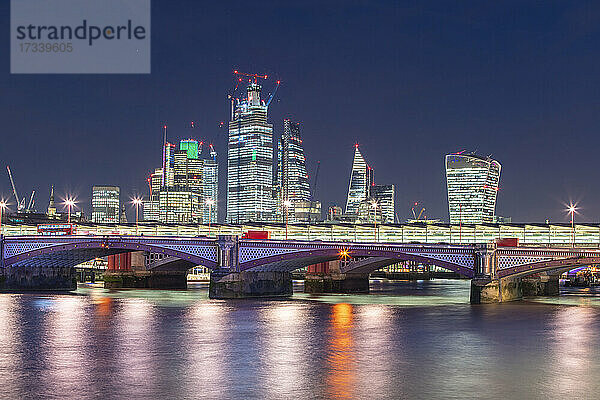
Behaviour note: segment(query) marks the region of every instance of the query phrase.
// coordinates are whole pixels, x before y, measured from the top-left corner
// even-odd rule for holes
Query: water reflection
[[[0,381],[2,384],[2,394],[8,397],[16,398],[19,391],[21,378],[20,373],[22,366],[20,355],[22,355],[22,344],[20,340],[21,332],[18,316],[21,308],[17,296],[9,295],[0,296],[0,347],[2,350],[2,356],[0,356]]]
[[[331,335],[329,353],[327,360],[328,367],[327,376],[327,393],[329,398],[344,399],[354,398],[354,391],[356,383],[355,358],[354,350],[353,327],[353,306],[345,303],[341,303],[331,306],[330,329]]]

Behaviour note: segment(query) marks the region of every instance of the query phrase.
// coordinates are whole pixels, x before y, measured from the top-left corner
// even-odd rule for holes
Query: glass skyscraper
[[[345,213],[346,216],[357,217],[360,203],[366,200],[369,196],[370,188],[374,183],[374,172],[372,168],[368,166],[364,158],[361,153],[357,144],[355,146],[355,150],[347,198]]]
[[[203,192],[203,223],[218,223],[218,171],[217,154],[212,145],[210,145],[210,158],[204,160],[203,179],[202,194]]]
[[[92,193],[92,222],[97,223],[120,223],[120,188],[116,186],[93,186]]]
[[[501,166],[499,162],[488,157],[482,157],[472,154],[450,154],[445,156],[448,200],[450,223],[455,224],[465,223],[469,224],[484,223],[492,223],[494,218],[497,194],[501,170]]]
[[[273,193],[273,126],[267,122],[267,115],[268,107],[260,99],[261,87],[258,83],[254,82],[247,87],[247,97],[237,103],[229,125],[227,201],[227,223],[260,222],[272,221],[275,217],[274,213],[275,203]]]
[[[278,143],[278,162],[276,191],[277,219],[283,221],[284,213],[288,212],[288,222],[297,222],[297,220],[294,209],[297,202],[308,202],[311,198],[310,188],[306,166],[306,161],[300,131],[300,124],[289,119],[284,119],[283,128],[283,134]],[[298,213],[298,219],[302,221],[304,213]],[[292,206],[286,207],[284,205],[286,201],[290,202]],[[304,204],[302,208],[306,208]]]

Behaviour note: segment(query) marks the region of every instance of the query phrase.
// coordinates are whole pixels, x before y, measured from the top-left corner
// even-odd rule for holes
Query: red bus
[[[37,230],[38,234],[45,235],[50,235],[54,236],[63,235],[72,235],[76,234],[76,225],[68,223],[60,223],[58,224],[43,224],[37,226]]]

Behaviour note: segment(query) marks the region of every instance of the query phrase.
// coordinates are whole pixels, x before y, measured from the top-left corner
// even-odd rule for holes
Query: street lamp
[[[212,207],[214,204],[215,203],[213,199],[209,198],[207,198],[205,202],[206,206],[207,204],[209,208],[208,223],[208,233],[210,236],[211,225]]]
[[[568,208],[568,212],[571,216],[572,239],[572,247],[574,247],[575,243],[575,236],[574,219],[574,215],[577,209],[576,205],[574,205],[571,203]]]
[[[287,200],[283,202],[283,205],[285,209],[285,225],[286,231],[285,235],[286,241],[288,238],[288,221],[289,207],[293,206],[292,205],[292,202],[288,200]]]
[[[139,207],[142,203],[142,202],[141,198],[137,198],[137,197],[133,199],[132,202],[135,206],[136,210],[136,235],[138,235],[139,225]]]
[[[75,205],[75,201],[73,199],[69,198],[67,198],[64,202],[64,203],[67,207],[68,211],[68,223],[72,222],[71,221],[71,213],[72,209]]]
[[[377,201],[373,200],[371,203],[371,207],[373,208],[374,212],[374,220],[375,238],[376,242],[378,242],[377,222],[377,211],[378,205]]]
[[[5,200],[1,200],[0,203],[0,237],[2,234],[2,225],[3,211],[7,208],[7,204]]]

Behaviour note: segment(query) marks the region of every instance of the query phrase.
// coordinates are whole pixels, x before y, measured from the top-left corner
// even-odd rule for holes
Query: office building
[[[359,205],[369,197],[370,186],[374,184],[374,172],[372,168],[368,166],[364,158],[361,153],[357,144],[355,148],[354,156],[347,197],[345,213],[346,217],[357,217]]]
[[[93,186],[92,193],[92,222],[97,223],[120,223],[120,189],[116,186]]]
[[[482,157],[472,154],[459,154],[450,154],[445,157],[449,214],[451,224],[467,224],[490,223],[494,221],[496,201],[501,169],[500,163],[488,157]]]
[[[267,116],[268,106],[260,100],[261,86],[255,81],[247,86],[247,97],[237,102],[229,126],[228,156],[227,209],[227,223],[261,222],[272,221],[275,217],[274,213],[275,203],[273,193],[273,126],[267,122]]]
[[[306,212],[306,203],[302,205],[303,211],[299,213],[294,212],[297,202],[310,202],[311,196],[305,157],[300,131],[300,124],[289,119],[285,119],[283,125],[283,134],[281,138],[278,142],[277,170],[276,195],[276,210],[277,220],[283,221],[283,216],[287,211],[288,217],[288,222],[310,222],[314,215],[309,218]],[[303,215],[310,219],[298,218],[296,217],[300,215]],[[312,211],[317,210],[313,206]]]
[[[204,159],[202,188],[203,200],[202,209],[203,207],[203,223],[216,223],[218,220],[218,171],[217,154],[212,144],[210,146],[210,158]]]
[[[376,184],[371,187],[371,198],[377,203],[377,211],[381,217],[381,223],[390,224],[395,222],[395,185],[380,185]]]

